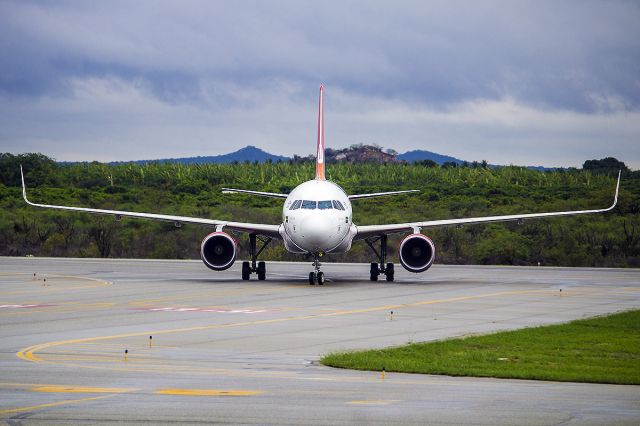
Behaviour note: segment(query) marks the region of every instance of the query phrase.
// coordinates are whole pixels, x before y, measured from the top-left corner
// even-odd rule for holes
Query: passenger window
[[[290,210],[294,210],[299,209],[302,202],[302,200],[298,200],[294,201],[290,209]]]
[[[335,200],[333,200],[333,205],[335,209],[341,210],[345,210],[344,206],[339,201]]]
[[[302,209],[316,209],[316,201],[304,200],[302,202]]]
[[[326,209],[330,209],[332,208],[332,204],[331,200],[327,200],[325,201],[318,201],[318,208],[323,210]]]

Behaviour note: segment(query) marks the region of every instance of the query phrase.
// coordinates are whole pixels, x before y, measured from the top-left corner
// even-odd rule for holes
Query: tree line
[[[354,201],[354,222],[361,225],[436,219],[579,209],[600,208],[611,204],[618,167],[624,169],[618,206],[612,213],[511,223],[430,229],[422,230],[436,243],[436,262],[451,264],[487,264],[640,267],[640,173],[628,170],[622,162],[603,159],[586,162],[582,169],[539,171],[513,166],[496,168],[483,165],[385,164],[334,163],[327,169],[327,178],[339,184],[349,193],[379,192],[401,189],[419,189],[420,193]],[[124,164],[110,165],[99,163],[60,164],[41,154],[0,154],[0,255],[141,258],[199,258],[199,242],[210,231],[202,226],[188,225],[178,228],[169,223],[131,219],[115,221],[113,217],[40,209],[29,206],[22,200],[19,165],[24,167],[30,200],[43,203],[160,213],[238,221],[280,223],[282,200],[235,194],[222,194],[221,187],[229,187],[285,193],[314,176],[314,163],[290,162],[183,165],[170,163]],[[375,259],[365,244],[357,242],[350,253],[327,256],[324,260],[368,262]],[[271,244],[261,257],[265,260],[301,260],[305,258],[285,252],[281,244]],[[392,260],[397,262],[398,235],[390,238],[389,253]],[[238,235],[244,251],[248,245],[246,235]]]

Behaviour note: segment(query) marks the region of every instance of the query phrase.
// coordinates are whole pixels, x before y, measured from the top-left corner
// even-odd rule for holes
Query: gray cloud
[[[20,2],[0,3],[0,111],[3,115],[0,143],[5,151],[42,151],[62,159],[127,159],[168,156],[201,155],[225,152],[251,143],[281,154],[313,152],[316,92],[319,81],[327,84],[327,144],[339,147],[357,142],[377,143],[402,150],[423,148],[471,159],[485,158],[491,162],[578,166],[584,159],[614,154],[635,167],[640,166],[638,114],[640,103],[640,8],[635,2],[511,2],[334,2],[322,3],[244,1],[240,2]]]

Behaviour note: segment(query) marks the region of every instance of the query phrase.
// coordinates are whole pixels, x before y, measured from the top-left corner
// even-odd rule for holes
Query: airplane
[[[324,86],[320,85],[319,95],[316,166],[314,179],[301,183],[288,194],[228,188],[221,189],[225,193],[235,193],[284,199],[281,224],[259,224],[160,214],[41,204],[31,202],[27,198],[24,175],[21,167],[23,198],[29,205],[37,207],[100,214],[113,215],[118,221],[125,217],[141,218],[173,222],[178,228],[184,224],[196,224],[215,227],[215,231],[205,236],[200,245],[201,260],[209,268],[215,271],[226,270],[234,264],[238,251],[238,241],[225,230],[249,234],[249,260],[242,263],[241,280],[249,280],[252,274],[256,272],[258,280],[266,280],[266,266],[264,261],[257,261],[260,254],[273,239],[280,239],[288,252],[310,255],[313,259],[313,270],[308,274],[309,285],[325,284],[325,276],[321,269],[320,258],[326,254],[348,252],[354,241],[363,240],[370,247],[378,260],[370,264],[370,281],[377,281],[380,275],[384,275],[387,281],[394,281],[394,263],[386,263],[388,234],[408,233],[400,243],[398,252],[401,265],[408,271],[416,273],[424,272],[431,267],[435,259],[436,249],[432,240],[422,233],[422,229],[470,224],[509,221],[521,221],[528,219],[609,212],[616,206],[620,183],[620,171],[618,176],[613,204],[607,208],[600,209],[521,214],[359,226],[352,222],[353,210],[352,201],[376,197],[419,192],[419,190],[403,190],[387,192],[348,195],[339,185],[326,179],[325,171],[324,110],[323,98]],[[257,247],[258,240],[262,246]]]

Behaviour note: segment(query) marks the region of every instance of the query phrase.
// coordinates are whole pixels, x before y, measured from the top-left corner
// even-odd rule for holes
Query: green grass
[[[387,349],[329,354],[320,361],[327,366],[352,369],[395,372],[542,380],[623,384],[640,384],[640,311],[635,310],[602,317],[597,317],[563,324],[537,327],[505,332],[425,343],[416,343]]]

